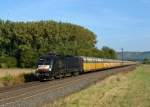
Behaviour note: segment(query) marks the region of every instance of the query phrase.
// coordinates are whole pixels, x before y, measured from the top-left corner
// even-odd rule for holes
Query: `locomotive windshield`
[[[52,60],[50,59],[39,59],[38,64],[39,65],[52,65]]]

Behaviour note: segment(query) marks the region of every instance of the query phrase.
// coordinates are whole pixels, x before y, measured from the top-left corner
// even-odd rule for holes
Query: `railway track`
[[[78,91],[87,86],[88,86],[94,82],[95,82],[106,77],[115,73],[121,72],[129,70],[132,70],[135,66],[131,65],[133,66],[126,66],[124,67],[111,69],[98,72],[88,73],[84,75],[74,76],[76,77],[70,77],[59,80],[43,82],[34,82],[27,84],[19,86],[6,88],[1,88],[0,91],[0,107],[39,107],[43,105],[60,97],[68,95],[73,92]]]

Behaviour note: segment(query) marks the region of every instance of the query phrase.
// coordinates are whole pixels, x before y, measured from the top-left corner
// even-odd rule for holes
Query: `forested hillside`
[[[74,25],[69,23],[66,23],[51,21],[27,22],[18,22],[6,21],[0,20],[0,67],[33,67],[36,63],[36,62],[40,55],[46,54],[49,53],[55,53],[63,55],[76,55],[91,56],[109,58],[116,58],[116,55],[114,50],[110,48],[106,47],[104,47],[100,50],[95,47],[96,41],[96,35],[91,31],[78,25]]]
[[[139,61],[150,60],[150,52],[148,51],[146,52],[124,52],[124,60],[132,60]],[[121,59],[121,53],[120,52],[117,54],[119,59]]]

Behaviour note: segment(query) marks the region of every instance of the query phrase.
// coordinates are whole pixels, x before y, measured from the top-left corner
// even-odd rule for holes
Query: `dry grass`
[[[33,69],[23,69],[15,68],[13,69],[0,69],[0,87],[2,87],[16,85],[24,83],[30,81],[29,78],[30,80],[32,75],[33,77],[33,73],[36,71]]]
[[[132,72],[126,73],[121,73],[110,77],[106,79],[101,82],[95,84],[87,89],[81,91],[70,96],[66,97],[63,99],[59,99],[59,100],[48,105],[43,106],[46,107],[150,107],[150,65],[142,65]]]
[[[16,76],[20,75],[21,74],[27,73],[31,73],[35,71],[34,69],[26,69],[16,68],[10,69],[12,68],[8,69],[0,69],[0,78],[1,78],[7,75]]]

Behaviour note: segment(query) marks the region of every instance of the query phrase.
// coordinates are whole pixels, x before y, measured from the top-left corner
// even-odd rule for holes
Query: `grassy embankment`
[[[11,86],[15,85],[20,84],[31,81],[34,79],[34,74],[33,74],[35,70],[33,69],[22,69],[14,68],[12,69],[0,69],[0,87]]]
[[[150,107],[150,65],[141,65],[140,67],[136,67],[138,68],[132,72],[126,73],[121,73],[116,75],[110,76],[112,77],[107,78],[101,82],[95,84],[87,89],[81,91],[70,96],[61,99],[51,104],[45,106],[48,107]]]

